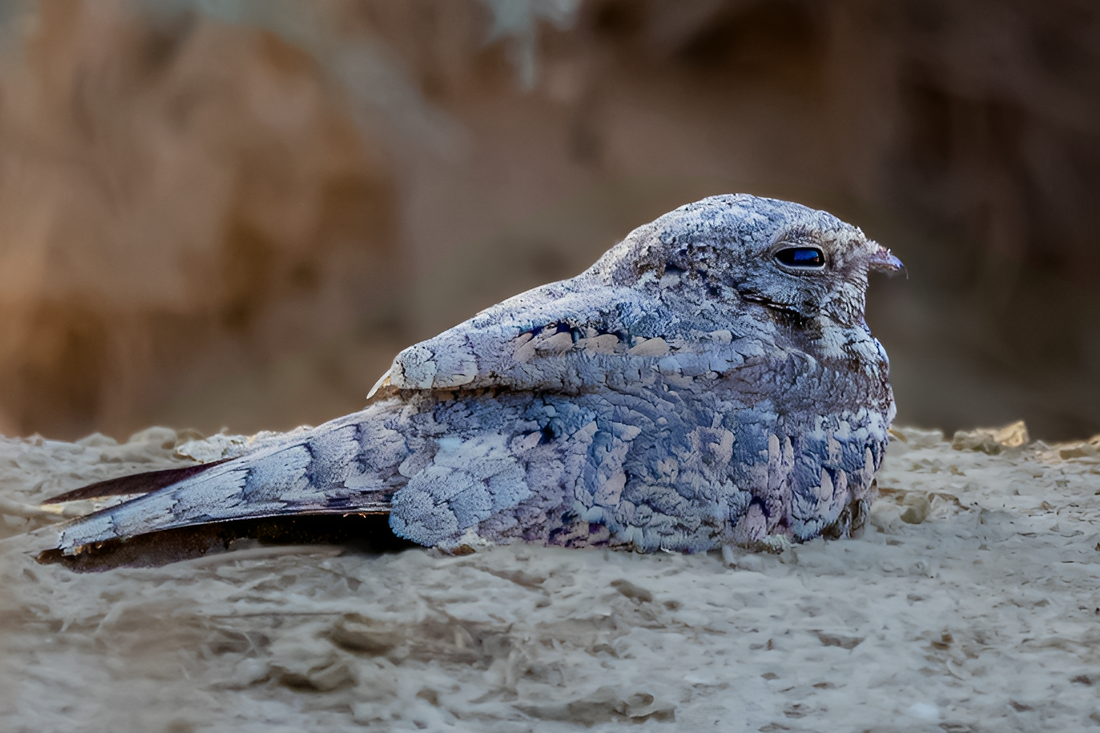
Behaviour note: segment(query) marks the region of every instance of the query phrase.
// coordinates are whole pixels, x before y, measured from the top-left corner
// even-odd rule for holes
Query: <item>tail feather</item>
[[[341,436],[329,433],[324,441],[310,440],[281,445],[210,466],[151,493],[77,519],[59,526],[58,548],[67,555],[74,555],[84,546],[170,529],[227,521],[309,514],[388,514],[394,489],[380,479],[367,477],[352,468],[356,455],[350,450],[331,450]],[[129,477],[136,482],[141,476]]]

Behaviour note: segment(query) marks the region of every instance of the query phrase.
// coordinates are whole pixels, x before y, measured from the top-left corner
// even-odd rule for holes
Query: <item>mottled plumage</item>
[[[585,272],[511,298],[435,337],[402,351],[359,412],[262,447],[123,504],[60,526],[58,547],[71,554],[84,545],[176,527],[254,517],[325,513],[386,513],[396,535],[441,548],[514,541],[573,546],[605,544],[694,552],[731,544],[750,545],[779,535],[794,540],[846,536],[863,525],[894,410],[886,354],[865,325],[864,308],[868,270],[897,271],[902,263],[856,228],[829,215],[790,202],[728,194],[684,206],[634,231]]]

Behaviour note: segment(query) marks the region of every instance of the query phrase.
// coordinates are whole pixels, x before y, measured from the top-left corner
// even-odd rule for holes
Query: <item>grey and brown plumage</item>
[[[637,229],[578,277],[523,292],[398,355],[362,410],[173,481],[163,475],[146,495],[59,526],[58,548],[71,555],[86,545],[178,527],[248,518],[308,514],[383,513],[398,536],[442,548],[515,541],[573,546],[605,544],[692,552],[783,537],[796,541],[851,535],[864,521],[894,410],[886,354],[863,320],[868,270],[897,271],[902,265],[890,252],[829,214],[792,203],[743,195],[724,195],[689,204]]]

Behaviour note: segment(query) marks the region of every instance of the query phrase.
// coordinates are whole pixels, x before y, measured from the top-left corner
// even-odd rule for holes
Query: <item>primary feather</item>
[[[863,312],[868,270],[897,271],[902,263],[856,228],[828,215],[790,202],[728,194],[686,205],[634,231],[582,275],[516,296],[435,337],[402,351],[373,391],[364,410],[215,466],[138,498],[60,526],[58,548],[70,555],[86,545],[184,526],[248,518],[323,513],[387,513],[394,533],[421,544],[451,548],[470,543],[522,541],[573,546],[608,544],[651,550],[701,551],[725,544],[751,544],[779,534],[799,542],[819,535],[846,536],[862,526],[894,412],[886,355],[865,324]]]

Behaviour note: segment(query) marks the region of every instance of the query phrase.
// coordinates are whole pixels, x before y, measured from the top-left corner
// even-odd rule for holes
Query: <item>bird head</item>
[[[872,270],[892,273],[903,269],[902,263],[885,248],[865,236],[861,230],[825,212],[784,201],[739,194],[710,197],[679,208],[636,230],[608,254],[605,270],[612,278],[655,282],[689,291],[703,291],[706,297],[735,304],[748,301],[807,320],[825,316],[847,327],[863,323],[868,274]]]

